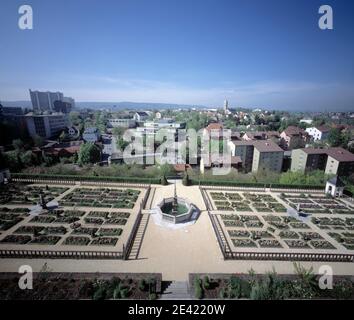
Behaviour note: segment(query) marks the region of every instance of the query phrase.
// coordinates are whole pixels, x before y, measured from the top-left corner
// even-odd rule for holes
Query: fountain
[[[170,198],[164,198],[161,202],[157,204],[157,208],[155,210],[161,217],[163,221],[175,224],[180,223],[191,221],[197,212],[198,211],[195,206],[191,204],[188,200],[177,196],[176,183],[175,181],[174,188],[174,196]]]

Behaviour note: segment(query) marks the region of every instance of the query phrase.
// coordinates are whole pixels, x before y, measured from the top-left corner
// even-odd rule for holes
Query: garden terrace
[[[232,252],[266,253],[273,249],[277,252],[292,253],[302,252],[307,253],[327,252],[331,254],[350,254],[350,250],[354,250],[354,219],[350,216],[354,211],[354,207],[349,203],[340,199],[335,199],[319,193],[312,193],[307,191],[303,193],[297,192],[280,193],[276,192],[249,192],[210,188],[203,188],[204,201],[208,202],[219,227],[214,227],[214,231],[218,234],[219,243],[224,238],[228,245],[221,243],[220,248],[224,250],[229,247]],[[298,219],[287,214],[287,208],[291,207],[296,209],[300,203],[300,209],[313,216],[309,219]],[[303,256],[304,260],[309,256]],[[226,251],[225,256],[229,256]]]
[[[62,199],[61,203],[66,206],[74,206],[99,208],[103,207],[112,208],[122,208],[133,209],[138,199],[141,190],[131,189],[123,189],[101,188],[77,188],[68,194]]]
[[[46,201],[50,201],[54,199],[69,189],[65,187],[51,186],[46,185],[44,186],[37,186],[29,185],[21,183],[11,183],[4,186],[0,186],[0,204],[37,204],[40,200],[39,196],[42,191]]]
[[[286,207],[275,198],[268,194],[262,193],[238,192],[220,192],[210,191],[207,195],[211,201],[213,208],[219,211],[225,211],[258,212],[280,212],[278,213],[286,212]]]
[[[354,214],[354,207],[339,199],[332,198],[325,195],[321,195],[305,194],[306,193],[298,194],[289,194],[281,193],[280,198],[287,203],[290,207],[296,208],[299,204],[301,209],[307,213],[314,214]]]
[[[7,193],[2,199],[7,199],[6,206],[0,204],[0,250],[5,249],[9,251],[23,250],[29,252],[33,250],[44,250],[46,244],[54,252],[71,252],[83,250],[99,252],[105,252],[118,250],[114,256],[122,256],[123,248],[128,238],[140,207],[136,205],[142,201],[146,193],[146,188],[112,187],[83,187],[76,185],[62,187],[55,185],[49,185],[12,183],[1,190]],[[32,196],[39,194],[40,190],[44,192],[46,201],[55,200],[59,202],[59,208],[52,210],[43,210],[38,216],[30,216],[28,207],[39,201]],[[76,208],[76,202],[72,202],[76,197],[78,201],[77,205],[82,206],[82,200],[85,204],[80,208]],[[19,203],[18,199],[22,199],[24,203]],[[23,200],[25,195],[27,199],[28,203]],[[12,197],[8,197],[11,191]]]

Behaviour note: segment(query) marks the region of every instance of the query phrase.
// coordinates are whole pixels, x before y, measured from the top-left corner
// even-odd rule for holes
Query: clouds
[[[31,88],[42,90],[59,90],[79,101],[115,102],[124,101],[190,104],[210,106],[221,106],[226,97],[229,101],[231,106],[236,107],[240,106],[247,107],[264,107],[278,109],[315,111],[328,110],[354,110],[354,93],[352,84],[307,82],[295,81],[268,81],[249,83],[219,83],[212,86],[194,86],[156,80],[123,77],[87,75],[63,75],[47,81],[47,79],[31,79]],[[5,100],[13,100],[28,99],[28,88],[6,87],[1,86],[0,96]]]

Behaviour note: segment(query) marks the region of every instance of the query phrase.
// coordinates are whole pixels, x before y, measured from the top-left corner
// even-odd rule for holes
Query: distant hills
[[[183,108],[181,109],[198,108],[205,108],[204,106],[196,105],[171,104],[163,103],[158,103],[136,102],[76,102],[76,108],[105,109],[138,109],[142,110],[149,109],[176,109]],[[31,101],[23,101],[2,101],[1,104],[8,107],[13,107],[32,108]]]

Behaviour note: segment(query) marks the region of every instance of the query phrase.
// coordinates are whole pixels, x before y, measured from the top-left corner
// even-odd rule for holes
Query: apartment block
[[[231,151],[232,156],[237,156],[241,158],[242,164],[242,168],[244,172],[249,172],[268,171],[281,172],[283,163],[284,151],[275,143],[271,140],[261,140],[257,141],[233,141],[229,143],[229,147]]]
[[[340,147],[338,148],[319,149],[313,148],[306,148],[293,150],[292,157],[291,170],[306,173],[315,170],[321,170],[328,174],[334,174],[340,176],[348,176],[354,172],[354,154]]]

